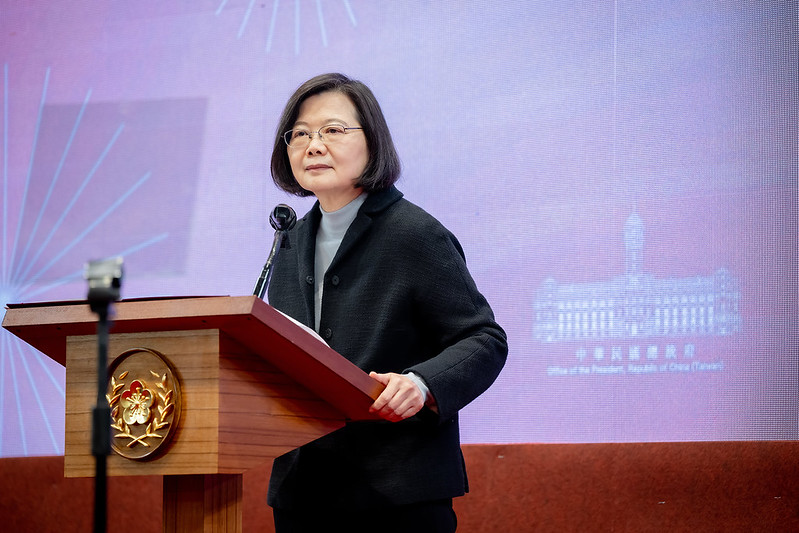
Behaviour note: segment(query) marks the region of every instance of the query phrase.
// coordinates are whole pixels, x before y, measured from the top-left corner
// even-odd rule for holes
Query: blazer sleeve
[[[486,299],[479,291],[467,268],[462,248],[454,235],[439,225],[436,231],[425,232],[426,238],[414,246],[415,291],[414,295],[415,311],[429,339],[438,350],[436,355],[407,369],[418,374],[424,379],[436,401],[440,419],[447,420],[485,391],[495,380],[505,363],[508,351],[506,334],[498,324]]]

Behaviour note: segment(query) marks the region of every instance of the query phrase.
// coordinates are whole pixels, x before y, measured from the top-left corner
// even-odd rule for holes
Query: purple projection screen
[[[459,236],[472,272],[510,338],[509,363],[494,386],[461,413],[464,443],[679,441],[799,438],[799,364],[797,264],[797,8],[795,2],[608,2],[293,0],[142,0],[134,2],[79,0],[54,8],[53,2],[0,0],[2,243],[0,304],[85,299],[84,262],[122,254],[125,260],[124,297],[250,294],[272,242],[268,214],[276,203],[288,203],[303,214],[312,201],[286,196],[270,182],[268,163],[278,116],[288,96],[305,78],[336,70],[367,82],[381,102],[404,165],[399,188]],[[64,451],[64,369],[4,331],[0,331],[0,456],[58,455]]]

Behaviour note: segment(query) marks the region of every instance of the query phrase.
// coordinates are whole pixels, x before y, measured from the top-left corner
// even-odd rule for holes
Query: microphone
[[[256,284],[253,294],[263,299],[271,279],[272,267],[279,251],[282,248],[290,248],[290,245],[287,232],[296,224],[296,213],[291,207],[285,204],[279,204],[273,210],[269,218],[270,224],[275,230],[274,238],[270,253],[267,259],[260,276]]]

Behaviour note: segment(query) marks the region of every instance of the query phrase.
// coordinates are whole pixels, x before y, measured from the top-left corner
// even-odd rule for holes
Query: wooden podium
[[[368,408],[384,387],[300,326],[255,296],[124,300],[113,305],[108,356],[111,368],[119,355],[142,350],[160,353],[170,363],[180,387],[181,416],[173,425],[170,439],[156,456],[135,460],[114,452],[108,459],[108,476],[164,475],[164,531],[241,531],[242,472],[344,426],[345,421],[371,419]],[[85,302],[57,302],[49,303],[8,305],[3,327],[66,367],[65,477],[94,477],[94,458],[91,452],[91,413],[96,401],[97,317]]]

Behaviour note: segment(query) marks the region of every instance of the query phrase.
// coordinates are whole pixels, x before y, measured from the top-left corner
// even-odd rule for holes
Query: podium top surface
[[[313,390],[338,407],[351,419],[374,418],[365,412],[383,388],[376,380],[300,326],[256,296],[176,297],[123,300],[112,305],[110,334],[215,329],[228,335],[255,353],[269,361],[296,380],[304,384],[309,374],[313,376]],[[66,363],[66,337],[96,334],[98,319],[85,301],[8,304],[2,324],[4,328],[62,365]],[[342,405],[342,386],[347,392],[346,405]]]
[[[240,297],[190,297],[150,298],[123,300],[112,304],[109,315],[112,334],[151,331],[222,329],[250,316],[259,316],[269,321],[292,323],[285,316],[255,296]],[[98,317],[91,310],[87,301],[59,301],[52,302],[9,304],[1,326],[61,364],[65,365],[66,337],[78,335],[91,335],[96,333]],[[302,330],[295,324],[293,329]]]

